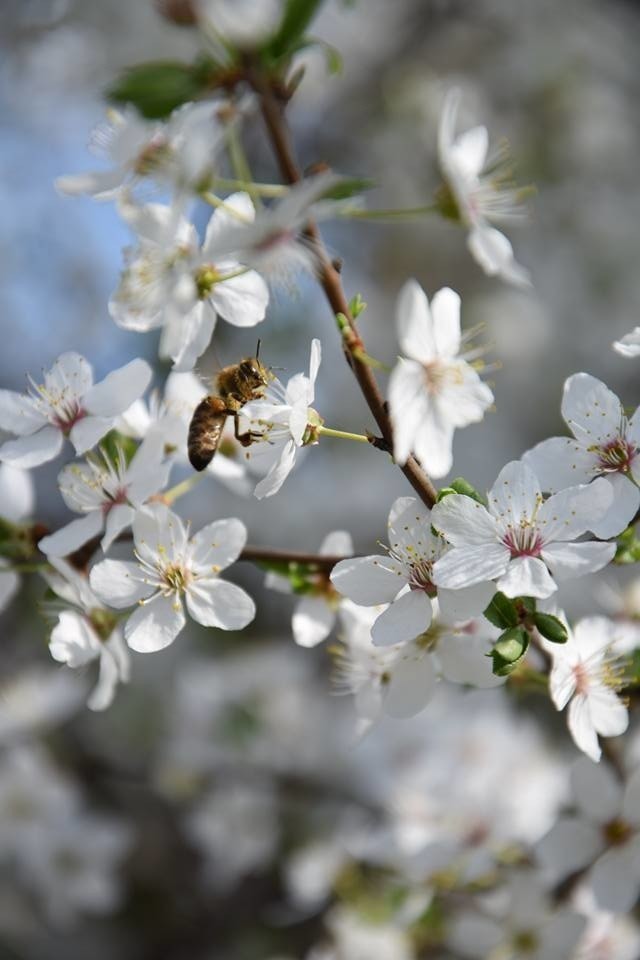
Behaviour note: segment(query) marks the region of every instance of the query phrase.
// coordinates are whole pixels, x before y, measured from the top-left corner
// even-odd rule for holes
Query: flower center
[[[194,277],[199,300],[205,300],[210,296],[214,286],[219,282],[222,276],[216,268],[214,264],[204,264],[196,270]]]
[[[598,465],[600,472],[605,473],[621,472],[622,473],[629,473],[633,461],[638,451],[636,447],[623,437],[619,436],[603,446],[595,448],[599,460]]]
[[[535,525],[527,521],[522,521],[519,527],[516,528],[510,525],[502,540],[504,544],[510,551],[512,558],[523,556],[539,557],[543,546],[543,540]]]
[[[445,386],[456,379],[455,370],[450,364],[445,364],[438,360],[434,360],[427,363],[423,364],[423,379],[425,388],[428,394],[435,395],[440,393]]]
[[[171,159],[172,153],[170,146],[163,138],[158,137],[150,141],[140,152],[135,159],[134,172],[141,177],[147,176],[159,169]]]
[[[180,564],[176,563],[165,567],[162,572],[162,577],[168,591],[172,592],[176,591],[181,593],[185,591],[193,576],[192,572]]]
[[[630,838],[633,833],[631,825],[621,818],[615,818],[602,826],[602,833],[605,840],[609,846],[620,846],[625,844]]]
[[[513,937],[512,943],[515,950],[520,953],[532,953],[537,949],[539,942],[537,934],[531,930],[522,930],[515,933]]]

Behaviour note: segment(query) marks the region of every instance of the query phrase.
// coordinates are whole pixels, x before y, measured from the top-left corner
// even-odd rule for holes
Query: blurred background
[[[232,638],[193,628],[159,656],[134,658],[132,681],[106,715],[89,715],[84,706],[85,678],[48,662],[45,623],[36,606],[42,587],[31,580],[3,617],[4,677],[0,691],[0,843],[10,850],[25,803],[35,805],[44,850],[53,811],[72,811],[76,834],[55,832],[55,857],[37,859],[38,840],[15,878],[9,857],[0,857],[0,957],[143,960],[254,960],[302,957],[328,933],[322,913],[338,888],[349,902],[348,848],[355,838],[407,826],[399,811],[421,803],[444,804],[456,790],[495,813],[494,783],[509,766],[514,798],[540,796],[535,825],[513,827],[527,842],[546,831],[567,789],[562,765],[567,733],[554,716],[539,733],[536,703],[513,703],[499,691],[472,693],[446,690],[412,723],[385,721],[358,743],[351,703],[332,695],[328,654],[295,648],[290,633],[291,599],[262,589],[263,574],[243,563],[233,573],[257,598],[260,616],[249,631]],[[428,204],[439,183],[435,136],[444,93],[455,84],[464,92],[460,129],[478,122],[509,142],[518,182],[536,186],[525,221],[508,231],[519,261],[531,271],[534,290],[525,293],[485,277],[468,253],[461,228],[434,217],[408,223],[332,223],[323,231],[332,253],[343,258],[344,287],[369,303],[360,326],[370,353],[391,364],[396,352],[394,303],[404,280],[415,276],[430,295],[446,284],[462,293],[464,327],[484,323],[496,406],[482,424],[456,433],[454,471],[481,489],[489,487],[502,465],[544,438],[564,432],[559,410],[563,380],[580,369],[603,379],[631,407],[637,403],[638,366],[612,352],[609,345],[640,322],[639,186],[640,7],[621,0],[395,0],[361,0],[350,5],[328,1],[313,32],[341,50],[343,74],[328,78],[321,52],[306,54],[307,72],[290,114],[302,166],[324,160],[342,172],[374,178],[371,207]],[[4,331],[0,359],[1,386],[17,390],[66,349],[88,357],[99,377],[135,356],[146,356],[163,380],[156,339],[119,330],[106,311],[130,236],[111,205],[60,197],[53,178],[94,167],[86,148],[89,131],[104,118],[103,93],[123,67],[149,60],[191,58],[200,46],[193,31],[168,24],[149,0],[0,0],[0,199],[0,314]],[[311,449],[282,492],[267,503],[242,498],[212,481],[180,502],[196,528],[215,517],[242,515],[254,544],[314,551],[328,530],[349,529],[359,553],[374,552],[393,498],[410,492],[402,475],[375,450],[325,441]],[[264,359],[291,374],[307,368],[311,336],[320,336],[324,348],[315,404],[329,426],[361,432],[373,424],[343,361],[331,315],[311,279],[303,279],[298,290],[276,292],[260,334]],[[219,326],[214,347],[197,366],[203,377],[255,350],[255,332]],[[36,470],[37,518],[54,527],[70,519],[54,485],[60,462]],[[257,180],[278,178],[259,119],[247,127],[246,144]],[[589,583],[562,596],[570,612],[594,611]],[[375,955],[343,946],[315,957],[368,960]],[[405,960],[404,943],[390,940],[380,958]],[[454,761],[464,758],[469,780],[452,788]],[[336,939],[344,916],[333,912],[329,927]],[[509,752],[516,735],[530,753]]]

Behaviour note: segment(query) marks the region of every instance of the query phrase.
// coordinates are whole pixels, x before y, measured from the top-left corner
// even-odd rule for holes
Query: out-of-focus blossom
[[[29,735],[38,730],[51,728],[65,721],[80,707],[86,692],[83,682],[58,669],[34,666],[0,682],[0,742],[6,742]]]
[[[627,357],[634,358],[640,355],[640,327],[635,327],[631,332],[625,335],[619,340],[613,342],[612,346],[615,351],[621,355]]]
[[[488,275],[496,275],[517,286],[528,287],[530,283],[529,273],[515,260],[511,243],[504,234],[490,224],[495,221],[512,220],[521,214],[518,191],[505,178],[498,157],[488,157],[488,132],[485,126],[477,126],[457,136],[455,131],[461,92],[453,88],[446,96],[439,127],[438,148],[440,167],[450,193],[446,200],[447,214],[452,203],[455,215],[469,229],[468,246],[473,256]]]
[[[197,17],[201,29],[215,40],[219,38],[224,43],[241,50],[251,50],[260,46],[276,32],[284,13],[284,0],[196,0]]]
[[[432,512],[433,524],[453,546],[434,565],[433,581],[440,588],[457,589],[495,578],[497,588],[509,597],[524,596],[547,598],[558,589],[556,580],[560,581],[600,570],[614,557],[616,547],[614,543],[571,542],[586,532],[610,507],[613,496],[611,485],[601,477],[588,485],[570,487],[544,501],[536,475],[524,463],[513,461],[503,468],[489,493],[488,508],[468,496],[451,494],[435,505]]]
[[[604,539],[617,535],[631,522],[640,505],[640,407],[629,420],[618,398],[599,380],[585,373],[579,373],[569,377],[565,383],[561,408],[563,417],[576,439],[556,437],[541,442],[522,457],[523,461],[534,471],[544,490],[554,493],[566,487],[589,482],[596,477],[604,477],[612,487],[614,495],[610,507],[601,518],[595,517],[589,528],[595,535]]]
[[[561,817],[539,844],[537,850],[538,858],[554,882],[592,864],[587,878],[600,907],[616,913],[625,913],[631,910],[640,892],[640,768],[633,771],[625,786],[606,764],[594,765],[590,760],[582,759],[574,764],[571,774],[574,801],[577,808],[577,815]]]
[[[452,462],[452,442],[454,430],[480,421],[493,400],[493,394],[460,352],[461,346],[460,320],[460,296],[446,287],[435,294],[430,305],[424,292],[416,281],[410,280],[403,287],[397,303],[396,320],[400,345],[404,355],[392,372],[389,383],[389,399],[394,441],[394,458],[403,465],[413,451],[428,473],[437,478],[449,472]]]
[[[16,435],[18,439],[5,442],[0,448],[0,460],[22,468],[35,467],[55,458],[62,449],[64,438],[68,437],[79,455],[84,453],[96,444],[113,426],[117,417],[145,392],[153,373],[145,360],[137,359],[110,373],[99,384],[94,384],[92,368],[85,358],[74,352],[63,353],[45,374],[43,385],[30,380],[30,390],[25,394],[0,389],[0,427]]]
[[[178,516],[161,503],[137,510],[133,523],[134,548],[138,563],[105,559],[94,566],[90,576],[91,587],[100,599],[109,606],[121,609],[138,605],[125,624],[125,638],[130,647],[139,652],[155,652],[171,644],[185,625],[183,598],[193,619],[205,626],[228,630],[243,629],[255,616],[255,603],[243,589],[220,578],[219,573],[237,559],[246,541],[246,527],[236,518],[216,521],[206,526],[189,540],[188,529]]]
[[[5,463],[0,463],[0,517],[11,524],[17,524],[32,516],[35,503],[35,492],[32,477],[28,472]],[[8,565],[4,559],[0,558],[0,612],[6,608],[18,590],[20,583],[20,576],[11,569],[7,569]]]

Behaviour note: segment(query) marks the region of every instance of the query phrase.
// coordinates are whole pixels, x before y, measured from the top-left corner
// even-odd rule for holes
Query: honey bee
[[[254,436],[250,433],[238,433],[239,420],[238,415],[244,405],[250,401],[262,398],[270,381],[274,379],[274,373],[258,359],[260,342],[255,357],[248,357],[235,364],[222,368],[216,378],[217,395],[207,395],[196,407],[191,420],[188,433],[188,457],[195,471],[203,471],[213,458],[220,443],[224,426],[228,416],[234,416],[234,432],[237,440],[244,446],[249,446]]]

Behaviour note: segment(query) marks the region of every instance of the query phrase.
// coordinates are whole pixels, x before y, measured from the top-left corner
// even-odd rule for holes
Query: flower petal
[[[100,656],[101,647],[99,639],[85,617],[74,611],[64,610],[59,615],[57,623],[52,631],[49,643],[49,650],[54,660],[65,663],[71,668],[77,668],[85,665]]]
[[[138,607],[125,624],[125,638],[130,648],[140,653],[156,652],[170,645],[185,625],[186,620],[181,601],[177,595],[165,596],[158,594],[142,606]]]
[[[152,370],[147,362],[139,358],[110,373],[99,383],[89,389],[83,399],[83,406],[89,413],[99,417],[114,417],[122,413],[136,400],[144,393],[152,377]]]
[[[498,528],[495,520],[488,512],[484,506],[472,498],[458,494],[450,494],[434,505],[431,514],[433,524],[445,537],[450,543],[457,547],[485,544],[495,544],[499,538]]]
[[[492,514],[500,519],[502,523],[511,527],[518,528],[522,520],[530,520],[536,513],[542,501],[542,495],[537,477],[522,461],[511,461],[503,467],[489,493],[488,498],[489,508]]]
[[[10,464],[15,467],[26,469],[38,466],[55,458],[63,447],[63,436],[61,431],[51,426],[47,426],[35,433],[15,440],[5,442],[0,448],[0,461]]]
[[[92,569],[90,575],[90,582],[91,588],[104,603],[117,609],[127,608],[152,595],[156,587],[143,581],[141,571],[138,565],[132,562],[127,562],[107,559],[96,564]]]
[[[589,698],[582,694],[576,694],[570,703],[567,716],[567,724],[572,737],[577,747],[583,751],[592,761],[597,763],[602,755],[596,732],[591,716]]]
[[[436,292],[431,301],[431,312],[433,324],[433,334],[438,356],[442,358],[453,358],[458,355],[460,347],[460,311],[461,299],[459,295],[450,288],[446,287]]]
[[[264,319],[266,310],[269,300],[269,290],[267,285],[259,274],[252,270],[246,273],[218,283],[214,286],[211,298],[212,305],[218,314],[227,322],[237,327],[253,327]]]
[[[239,630],[244,628],[255,618],[256,608],[253,600],[243,589],[232,583],[217,578],[208,580],[199,579],[188,587],[186,597],[187,607],[193,619],[205,626],[229,630]]]
[[[77,454],[81,454],[91,449],[113,426],[113,419],[109,419],[92,416],[85,416],[74,424],[70,431],[69,438],[73,445]]]
[[[370,606],[393,601],[406,582],[401,565],[389,558],[381,556],[367,556],[369,557],[351,558],[340,562],[333,568],[330,578],[336,590],[356,603],[365,606]]]
[[[454,590],[471,586],[498,577],[506,571],[510,560],[510,551],[501,544],[484,543],[470,546],[454,547],[436,562],[433,568],[432,582],[440,587]],[[447,497],[441,503],[446,503]]]
[[[133,508],[127,504],[115,504],[107,514],[105,524],[105,534],[101,542],[101,547],[104,553],[108,551],[113,543],[123,530],[132,524],[135,512]]]
[[[284,445],[277,461],[270,469],[267,474],[257,485],[254,491],[254,495],[258,500],[273,495],[279,491],[287,477],[293,468],[295,461],[297,449],[294,439],[290,439]]]
[[[201,573],[206,576],[212,573],[217,573],[226,568],[238,558],[246,543],[247,537],[247,530],[245,526],[239,519],[229,518],[216,521],[202,528],[191,540],[191,554],[194,572]]]
[[[396,322],[399,342],[402,352],[410,358],[423,363],[433,360],[437,355],[436,344],[433,327],[433,322],[427,296],[416,280],[408,280],[402,288],[398,297],[396,309]]]
[[[611,440],[618,436],[622,420],[623,410],[619,399],[603,382],[588,374],[582,372],[573,375],[565,382],[561,407],[562,416],[578,441],[585,447]]]
[[[623,356],[632,358],[640,355],[640,327],[635,327],[633,331],[625,335],[619,340],[613,342],[612,347],[616,352]]]
[[[614,495],[610,506],[601,518],[591,522],[589,529],[600,539],[608,539],[621,533],[632,521],[640,505],[640,491],[633,481],[621,473],[612,473],[603,479],[613,487]]]
[[[31,475],[27,472],[11,465],[2,463],[0,467],[0,500],[2,516],[12,522],[19,522],[33,515],[35,504],[35,490]]]
[[[488,606],[495,592],[495,585],[490,582],[480,582],[472,586],[456,590],[449,590],[442,587],[438,592],[438,597],[441,619],[447,623],[463,622],[481,614]]]
[[[413,645],[408,645],[401,652],[391,669],[391,678],[383,694],[383,708],[386,715],[399,719],[415,716],[426,707],[434,692],[436,684],[436,676],[432,657],[422,651],[416,651]]]
[[[573,817],[561,817],[548,833],[544,836],[537,846],[536,851],[537,858],[545,869],[551,873],[555,880],[560,879],[591,863],[603,848],[603,842],[599,829],[592,824]]]
[[[331,531],[323,540],[319,550],[320,556],[343,556],[347,557],[352,554],[354,549],[351,535],[348,531]]]
[[[591,872],[591,883],[598,905],[602,908],[616,913],[627,914],[633,907],[638,897],[639,887],[639,879],[634,859],[634,850],[628,846],[621,847],[610,849],[597,860]]]
[[[324,640],[331,633],[335,620],[335,612],[323,598],[311,596],[304,596],[299,601],[294,611],[292,619],[292,628],[295,641],[300,647],[311,648],[316,646]]]
[[[43,553],[59,557],[67,556],[102,532],[103,526],[103,515],[101,511],[92,511],[85,516],[73,521],[61,528],[53,534],[43,537],[38,543],[38,547]]]
[[[19,436],[29,436],[44,426],[47,421],[39,411],[34,401],[31,397],[13,391],[1,389],[0,394],[0,428]]]
[[[552,493],[565,488],[587,483],[592,479],[597,472],[598,458],[596,454],[587,450],[573,439],[566,437],[555,437],[541,442],[523,455],[522,460],[534,473],[538,479],[542,490]]]
[[[513,249],[511,244],[507,237],[498,230],[484,223],[476,225],[470,232],[467,239],[467,245],[472,255],[487,275],[492,276],[499,276],[504,280],[518,287],[527,288],[531,286],[530,272],[515,261]]]
[[[612,560],[616,550],[616,543],[584,542],[578,543],[556,543],[545,546],[542,551],[541,556],[550,569],[553,576],[559,582],[598,571],[608,564]]]
[[[430,599],[423,591],[415,590],[409,590],[392,602],[388,609],[383,612],[374,623],[371,632],[372,641],[377,646],[387,646],[412,640],[428,629],[432,618],[432,607]]]
[[[511,560],[505,573],[500,579],[497,584],[499,590],[509,597],[526,596],[545,598],[550,596],[557,590],[557,586],[542,560],[534,557],[524,556]]]
[[[567,488],[553,495],[540,507],[536,519],[536,523],[545,541],[568,541],[576,538],[592,528],[592,524],[602,518],[609,509],[613,500],[613,488],[606,478],[599,478],[587,485]]]

